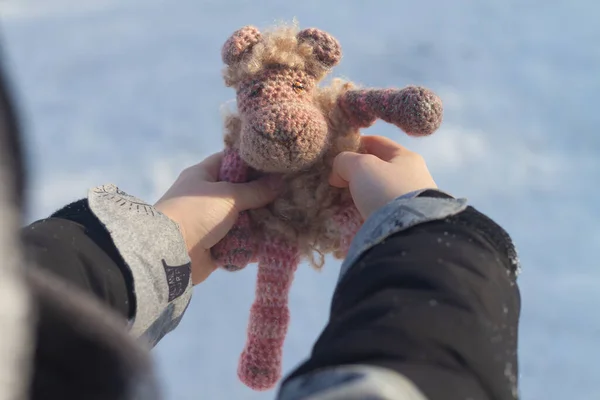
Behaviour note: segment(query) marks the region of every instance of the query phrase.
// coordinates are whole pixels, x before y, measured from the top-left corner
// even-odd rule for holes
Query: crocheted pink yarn
[[[281,377],[282,351],[290,317],[288,302],[290,289],[297,266],[303,258],[317,268],[323,266],[323,259],[315,260],[313,256],[331,254],[338,258],[345,257],[351,242],[363,221],[352,201],[349,190],[330,187],[328,179],[335,156],[344,151],[361,152],[360,129],[370,126],[378,119],[394,124],[413,137],[432,134],[440,125],[442,118],[442,102],[434,93],[422,87],[410,86],[403,89],[357,89],[353,83],[335,80],[327,87],[319,87],[318,83],[341,58],[341,48],[334,36],[315,28],[300,30],[284,26],[263,34],[255,27],[247,26],[235,32],[223,45],[224,81],[236,90],[238,111],[226,117],[225,150],[219,180],[237,183],[246,182],[261,175],[278,174],[283,178],[284,186],[281,196],[266,207],[241,213],[235,225],[222,241],[211,249],[213,257],[220,266],[231,271],[242,269],[252,262],[258,262],[258,269],[255,300],[251,307],[246,344],[240,358],[238,373],[239,379],[252,389],[265,390],[272,388]]]
[[[254,260],[258,260],[258,269],[255,300],[251,308],[246,344],[241,356],[238,368],[238,376],[243,383],[255,390],[267,390],[272,388],[281,377],[282,351],[288,327],[290,316],[288,305],[289,293],[294,275],[301,258],[297,244],[275,236],[266,236],[258,231],[254,230],[248,213],[241,213],[236,224],[226,237],[212,249],[213,256],[221,267],[231,271],[242,269]],[[331,225],[337,227],[336,234],[339,238],[338,245],[333,254],[339,258],[343,258],[347,252],[352,239],[362,224],[362,219],[356,208],[352,205],[341,209],[331,217]],[[221,168],[221,179],[233,182],[243,182],[247,175],[247,167],[242,164],[236,150],[227,148]]]

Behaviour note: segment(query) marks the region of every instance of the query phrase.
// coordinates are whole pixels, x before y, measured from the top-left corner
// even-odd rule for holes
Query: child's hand
[[[432,177],[422,156],[403,147],[391,140],[380,136],[364,136],[361,143],[367,154],[362,154],[347,152],[339,154],[334,161],[332,173],[330,177],[330,185],[338,187],[349,187],[355,204],[364,219],[368,218],[373,212],[399,196],[421,189],[436,189],[437,186]]]
[[[267,179],[259,180],[247,183],[239,183],[217,182],[222,157],[222,153],[218,153],[209,157],[200,163],[184,170],[176,181],[160,200],[156,203],[155,208],[160,211],[179,225],[184,237],[192,263],[192,280],[195,285],[205,280],[217,267],[211,257],[210,249],[224,237],[234,224],[238,216],[239,212],[264,206],[274,200],[277,195],[277,186]]]

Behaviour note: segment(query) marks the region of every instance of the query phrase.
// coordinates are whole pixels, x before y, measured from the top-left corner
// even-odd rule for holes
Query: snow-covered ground
[[[466,198],[500,223],[511,233],[519,248],[524,272],[520,279],[523,303],[520,345],[521,388],[524,400],[599,399],[600,351],[600,268],[592,253],[600,247],[599,211],[600,155],[600,101],[600,3],[589,0],[426,0],[422,1],[390,0],[306,0],[302,1],[190,0],[0,0],[0,21],[10,66],[26,123],[31,174],[29,219],[40,218],[68,201],[84,196],[87,188],[110,181],[148,201],[154,201],[184,167],[221,148],[221,106],[234,95],[220,80],[220,46],[235,29],[247,24],[269,26],[276,20],[298,18],[302,26],[316,26],[333,33],[341,42],[346,56],[335,72],[369,86],[402,86],[413,82],[433,88],[445,102],[444,128],[431,138],[415,140],[382,123],[367,131],[389,136],[424,154],[441,188]],[[163,340],[155,352],[168,400],[273,398],[274,392],[253,393],[236,379],[236,362],[243,345],[249,306],[253,297],[254,269],[234,274],[218,272],[196,289],[193,303],[179,329]],[[339,264],[331,261],[321,274],[304,267],[299,272],[292,293],[292,325],[285,349],[285,367],[288,371],[306,355],[325,322]]]

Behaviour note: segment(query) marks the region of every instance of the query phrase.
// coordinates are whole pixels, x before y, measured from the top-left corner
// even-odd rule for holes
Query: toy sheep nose
[[[287,103],[262,108],[249,115],[243,123],[240,147],[241,156],[254,168],[267,172],[289,172],[301,170],[316,162],[326,149],[328,128],[325,118],[317,108],[302,104],[291,104]]]
[[[308,138],[322,137],[326,133],[327,129],[323,116],[316,108],[303,105],[292,105],[286,104],[284,105],[277,105],[260,110],[252,116],[250,116],[250,123],[255,131],[266,138],[281,143],[286,143],[306,140]]]

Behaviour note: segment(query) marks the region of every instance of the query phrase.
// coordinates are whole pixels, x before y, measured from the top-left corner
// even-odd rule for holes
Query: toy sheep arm
[[[416,86],[409,86],[403,89],[367,89],[349,90],[341,95],[338,100],[339,107],[343,110],[354,127],[361,128],[366,128],[372,125],[377,119],[381,119],[398,127],[411,136],[425,136],[431,134],[438,129],[442,121],[443,113],[442,103],[439,97],[431,91],[425,88]]]
[[[225,237],[211,249],[212,255],[218,266],[230,271],[236,271],[244,268],[251,262],[256,252],[257,243],[253,236],[250,218],[247,212],[241,212],[235,224]],[[248,176],[249,168],[241,158],[237,150],[229,145],[224,151],[224,155],[219,176],[219,180],[228,182],[237,183],[247,182]]]

